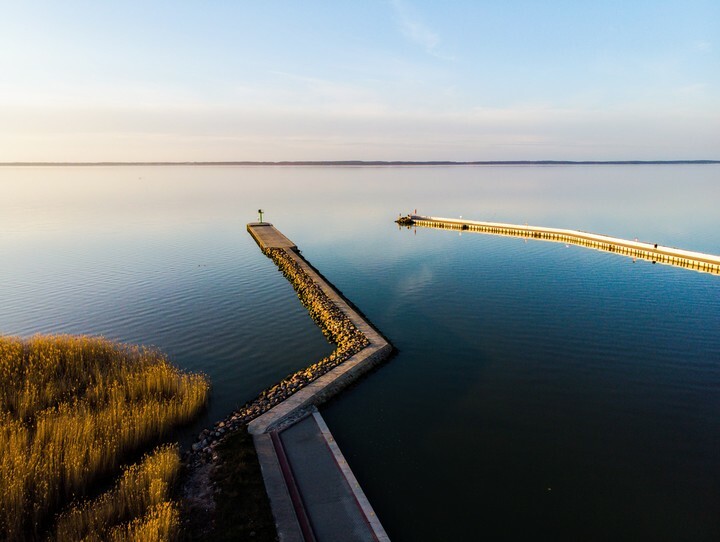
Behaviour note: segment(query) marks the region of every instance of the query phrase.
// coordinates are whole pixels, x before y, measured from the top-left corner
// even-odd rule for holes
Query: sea
[[[720,164],[641,165],[277,166],[0,166],[0,334],[28,337],[38,333],[88,334],[161,348],[182,369],[207,373],[213,385],[210,404],[199,420],[175,436],[186,447],[200,431],[290,373],[324,357],[333,349],[308,316],[289,284],[246,232],[246,223],[258,220],[258,211],[298,245],[303,255],[355,304],[396,347],[396,355],[320,409],[392,541],[557,540],[720,540],[720,276],[558,243],[436,229],[398,227],[393,220],[408,213],[574,229],[720,255]]]

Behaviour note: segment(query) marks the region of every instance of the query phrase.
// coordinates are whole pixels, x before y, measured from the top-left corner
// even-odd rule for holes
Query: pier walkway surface
[[[246,228],[262,249],[279,248],[286,252],[368,339],[368,346],[318,378],[251,422],[247,427],[253,437],[264,480],[281,542],[323,542],[328,541],[389,542],[389,538],[358,483],[322,417],[315,407],[335,394],[390,355],[393,347],[300,255],[297,246],[269,223],[250,223]]]
[[[398,222],[402,225],[415,225],[426,227],[457,230],[536,239],[577,245],[622,255],[633,258],[638,258],[663,264],[686,268],[713,274],[720,274],[720,256],[684,250],[651,243],[635,241],[573,230],[535,226],[466,220],[417,215],[411,214]]]

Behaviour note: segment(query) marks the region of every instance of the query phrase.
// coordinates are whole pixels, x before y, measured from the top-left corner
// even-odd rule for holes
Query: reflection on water
[[[717,458],[720,447],[720,283],[717,277],[617,258],[610,254],[523,239],[449,234],[438,230],[398,231],[392,219],[410,211],[601,232],[623,238],[638,238],[713,254],[720,254],[720,216],[716,211],[718,166],[554,166],[550,167],[402,167],[398,168],[230,167],[0,168],[0,333],[27,335],[39,332],[88,333],[159,346],[185,369],[206,371],[215,385],[206,423],[223,416],[267,386],[332,350],[271,261],[263,256],[244,228],[259,208],[400,350],[395,358],[328,405],[323,414],[393,540],[460,540],[547,537],[562,539],[719,539],[720,471]]]
[[[48,237],[53,231],[62,236],[68,233],[87,235],[92,228],[96,233],[166,231],[188,228],[196,232],[203,224],[223,222],[243,223],[254,219],[260,205],[267,213],[265,219],[320,244],[357,237],[357,226],[378,231],[387,219],[412,210],[451,217],[462,215],[488,221],[538,224],[599,232],[623,238],[655,239],[662,244],[710,253],[720,253],[720,245],[715,208],[718,194],[718,166],[607,166],[569,166],[347,167],[131,167],[1,168],[0,229],[4,242],[24,236]],[[333,227],[316,228],[320,220]]]
[[[341,271],[331,277],[392,340],[401,353],[390,363],[332,402],[322,412],[393,540],[445,540],[504,539],[555,538],[563,540],[660,539],[712,540],[720,534],[720,522],[715,512],[720,502],[720,467],[716,460],[720,442],[720,341],[716,332],[720,319],[720,284],[715,276],[615,258],[612,254],[504,237],[454,235],[442,230],[418,230],[417,236],[402,235],[418,249],[386,267],[380,280],[362,269],[348,280]],[[362,285],[373,283],[373,292],[366,292]]]

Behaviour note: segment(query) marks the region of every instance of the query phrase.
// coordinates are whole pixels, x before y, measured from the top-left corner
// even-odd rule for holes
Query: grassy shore
[[[94,500],[87,500],[109,476],[117,475],[122,464],[139,451],[163,438],[172,427],[190,420],[206,403],[209,385],[205,376],[183,373],[171,365],[165,356],[156,350],[120,344],[100,338],[64,336],[36,336],[29,340],[0,336],[0,521],[0,539],[12,541],[49,539],[62,540],[171,540],[176,533],[179,524],[177,504],[170,500],[170,488],[180,466],[176,447],[161,447],[137,465],[127,468],[112,489]]]

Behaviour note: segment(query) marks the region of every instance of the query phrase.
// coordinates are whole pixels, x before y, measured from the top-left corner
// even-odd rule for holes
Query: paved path
[[[304,533],[306,540],[313,538],[318,541],[370,542],[388,539],[360,487],[353,475],[320,414],[316,411],[280,432],[274,442],[282,448],[279,452],[284,474],[289,485],[294,485],[300,498],[292,502],[299,516],[305,516],[301,529],[310,530],[312,534]]]

